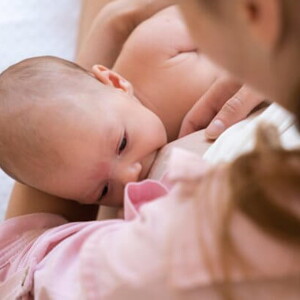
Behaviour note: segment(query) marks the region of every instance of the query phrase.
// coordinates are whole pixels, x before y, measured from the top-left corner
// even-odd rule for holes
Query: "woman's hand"
[[[205,134],[208,139],[215,139],[227,128],[241,120],[247,117],[252,110],[263,103],[266,99],[261,95],[234,79],[227,77],[223,77],[217,80],[210,88],[195,104],[187,114],[183,120],[179,136],[180,137],[184,136],[192,132],[205,128]]]

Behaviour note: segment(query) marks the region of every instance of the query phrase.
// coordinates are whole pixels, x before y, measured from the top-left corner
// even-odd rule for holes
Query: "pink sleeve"
[[[0,292],[1,298],[6,296],[13,299],[21,295],[25,295],[31,290],[33,273],[36,266],[47,253],[49,250],[49,243],[42,243],[36,244],[37,239],[50,228],[64,224],[66,221],[62,218],[56,215],[40,213],[10,219],[2,223],[0,229]]]
[[[166,195],[166,190],[156,183],[143,182],[128,185],[126,189],[125,204],[129,202],[137,208],[137,215],[129,221],[94,222],[80,231],[64,240],[51,251],[39,265],[34,275],[35,283],[34,291],[37,298],[66,299],[166,299],[184,289],[193,289],[195,285],[209,283],[210,281],[207,275],[207,268],[203,267],[199,243],[195,242],[195,237],[198,233],[197,221],[194,217],[194,204],[190,201],[182,201],[177,191],[155,200],[139,208],[140,200],[145,199],[149,201],[154,197]]]
[[[40,213],[10,219],[1,224],[0,247],[0,299],[7,297],[13,299],[20,297],[28,298],[32,293],[38,299],[48,297],[52,299],[80,298],[84,290],[83,286],[86,281],[84,274],[85,247],[91,243],[86,241],[96,232],[100,232],[100,240],[104,240],[108,237],[114,240],[118,233],[128,226],[132,222],[120,220],[68,223],[62,218],[56,215]],[[166,194],[166,189],[156,182],[149,180],[144,182],[141,189],[139,184],[133,184],[129,192],[132,198],[126,197],[125,202],[125,216],[128,221],[138,217],[140,206],[156,197]],[[111,252],[108,247],[106,251]]]
[[[32,294],[38,299],[43,299],[47,295],[52,299],[65,299],[64,295],[72,295],[74,291],[73,283],[70,290],[66,289],[71,279],[76,282],[80,283],[79,271],[76,269],[78,265],[81,248],[87,238],[95,231],[102,227],[108,226],[113,231],[114,225],[125,221],[85,222],[69,223],[64,219],[58,216],[50,214],[39,213],[10,219],[2,223],[0,229],[0,299],[15,299],[19,298],[29,299]],[[54,277],[45,278],[38,273],[44,270],[50,271],[57,270]],[[55,257],[53,264],[47,264],[47,258],[52,255]],[[77,272],[72,274],[74,268]],[[43,285],[45,279],[46,286]],[[61,285],[61,289],[57,287]],[[54,285],[49,284],[53,282]]]
[[[154,242],[159,236],[155,232],[160,229],[155,225],[144,221],[144,215],[140,211],[141,206],[147,202],[155,203],[154,198],[165,195],[167,191],[164,187],[155,181],[148,180],[141,183],[132,183],[127,186],[124,200],[126,221],[116,220],[112,221],[92,222],[87,226],[63,241],[52,250],[39,265],[34,276],[34,293],[37,298],[47,297],[51,299],[105,299],[110,297],[116,289],[114,283],[121,284],[124,278],[133,270],[142,277],[141,270],[146,270],[146,264],[142,268],[141,259],[151,262],[151,269],[159,267],[155,262],[159,258],[157,262],[161,262],[160,253],[153,248],[153,242],[160,248],[160,242]],[[130,266],[133,261],[134,266]]]

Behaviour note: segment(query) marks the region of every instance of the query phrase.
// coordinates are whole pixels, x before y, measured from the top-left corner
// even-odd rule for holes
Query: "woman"
[[[171,192],[163,197],[165,191],[156,185],[154,189],[161,198],[142,207],[140,211],[129,210],[128,220],[138,214],[131,222],[115,221],[67,224],[62,218],[45,215],[31,215],[31,225],[27,216],[16,221],[14,229],[9,221],[3,227],[5,235],[12,236],[17,226],[22,237],[22,248],[31,250],[9,262],[13,265],[9,269],[16,283],[16,295],[24,295],[31,291],[38,298],[103,299],[217,299],[223,296],[235,297],[239,299],[267,299],[287,299],[299,296],[299,222],[298,181],[300,172],[298,151],[283,151],[272,128],[268,127],[259,130],[256,150],[238,159],[232,164],[221,165],[209,171],[203,176],[206,166],[196,158],[184,153],[177,153],[171,163],[172,169],[168,178],[169,182],[175,185]],[[270,82],[277,76],[268,70],[260,69],[259,65],[285,68],[283,62],[293,58],[292,67],[299,61],[292,53],[286,54],[287,48],[292,52],[297,42],[290,36],[299,28],[293,24],[284,39],[281,35],[283,18],[279,5],[288,1],[233,1],[229,3],[223,1],[205,2],[208,6],[207,15],[198,16],[201,12],[201,1],[182,1],[182,7],[192,27],[197,33],[201,24],[201,35],[207,38],[200,41],[204,50],[218,61],[274,98],[281,91],[276,84],[273,88]],[[243,57],[249,57],[251,64],[241,59],[242,69],[233,60],[235,47],[227,42],[231,37],[226,30],[234,33],[235,42],[241,40]],[[293,107],[293,92],[290,83],[297,72],[290,68],[291,79],[283,83],[286,107]],[[139,189],[144,200],[145,184],[127,187],[128,204],[141,200],[130,197],[131,189]],[[268,34],[272,37],[268,43],[256,33],[266,30],[265,26],[272,29]],[[253,66],[265,74],[258,79],[252,74]],[[11,248],[6,243],[5,254],[9,256]],[[270,11],[274,23],[270,24],[266,21],[270,15]],[[286,13],[291,15],[298,10],[294,7]],[[300,4],[289,0],[287,7]],[[216,38],[219,28],[223,29],[221,37]],[[217,42],[224,37],[222,48]],[[273,60],[275,49],[278,61]],[[253,42],[259,49],[251,49]],[[236,18],[227,17],[233,13]]]
[[[251,85],[295,114],[298,123],[300,119],[299,101],[300,93],[300,73],[298,68],[300,61],[299,55],[300,45],[299,33],[300,29],[300,21],[298,13],[300,9],[300,3],[296,1],[280,1],[276,0],[264,1],[217,1],[189,0],[179,2],[187,23],[195,39],[202,47],[203,51],[209,55],[213,60],[247,83]],[[280,244],[286,243],[292,248],[299,249],[300,223],[300,217],[299,213],[300,205],[299,199],[300,191],[296,184],[300,177],[300,151],[282,151],[275,142],[273,151],[267,152],[259,158],[253,153],[247,157],[239,159],[233,164],[231,175],[239,186],[235,188],[236,198],[234,205],[263,230],[278,238]],[[261,180],[260,188],[246,196],[245,188],[256,181],[260,176]],[[262,166],[256,165],[257,170],[253,171],[255,159],[261,162]],[[287,173],[282,172],[286,166]],[[275,188],[277,182],[281,183]],[[263,174],[268,176],[263,179]],[[268,172],[263,168],[268,168]]]

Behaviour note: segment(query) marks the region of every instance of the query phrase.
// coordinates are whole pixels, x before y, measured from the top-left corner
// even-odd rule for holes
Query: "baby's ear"
[[[133,88],[130,82],[123,78],[122,76],[111,70],[102,65],[94,65],[92,68],[92,74],[101,82],[105,85],[111,86],[121,90],[131,95],[133,95]]]
[[[278,130],[275,126],[269,123],[260,123],[256,131],[256,139],[255,150],[259,151],[260,152],[267,152],[271,150],[277,150],[282,149],[282,148],[279,135]]]

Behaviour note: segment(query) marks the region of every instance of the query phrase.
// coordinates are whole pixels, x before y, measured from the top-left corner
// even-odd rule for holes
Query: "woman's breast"
[[[169,142],[177,137],[182,120],[185,114],[191,107],[203,94],[217,77],[219,72],[218,68],[209,61],[205,56],[198,52],[193,42],[190,37],[186,28],[177,11],[171,8],[162,12],[140,25],[129,38],[125,44],[120,55],[115,63],[114,70],[131,82],[134,88],[137,98],[147,107],[157,114],[163,122],[168,132]]]

